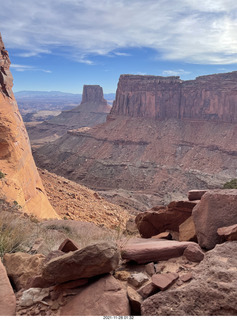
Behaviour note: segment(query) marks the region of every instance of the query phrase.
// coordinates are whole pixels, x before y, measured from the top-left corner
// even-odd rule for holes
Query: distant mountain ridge
[[[82,94],[79,93],[79,94],[64,92],[58,91],[30,91],[24,90],[26,91],[22,91],[14,92],[15,97],[19,99],[36,98],[51,97],[49,98],[58,97],[68,97],[78,99],[77,101],[79,104],[80,100],[81,102]],[[115,98],[115,93],[106,93],[108,94],[104,94],[104,98],[107,100],[114,100]]]

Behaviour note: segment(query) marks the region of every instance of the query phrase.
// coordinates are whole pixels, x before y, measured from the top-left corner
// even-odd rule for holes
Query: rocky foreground
[[[45,239],[39,239],[28,248],[28,252],[5,253],[1,266],[0,309],[0,315],[62,315],[66,316],[107,315],[142,315],[146,316],[155,315],[191,316],[198,315],[206,316],[215,315],[237,315],[237,307],[236,303],[237,287],[237,190],[203,190],[189,192],[189,200],[172,203],[166,207],[157,207],[138,215],[134,221],[129,221],[127,225],[127,234],[111,241],[102,238],[93,243],[82,246],[70,238],[64,238],[50,252],[45,249]],[[68,227],[74,224],[75,230],[80,230],[80,222],[72,221],[57,221],[62,226],[66,222]],[[131,232],[131,225],[136,226],[143,238]],[[156,235],[148,235],[149,225],[153,234],[155,229],[159,230]],[[55,221],[48,221],[45,226],[56,225]]]

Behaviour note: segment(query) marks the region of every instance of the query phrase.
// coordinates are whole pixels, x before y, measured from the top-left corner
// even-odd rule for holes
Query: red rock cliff
[[[46,195],[40,178],[32,156],[28,136],[12,91],[13,79],[9,69],[10,65],[10,60],[0,34],[0,169],[4,176],[0,180],[0,196],[11,202],[16,201],[22,207],[24,211],[34,215],[40,218],[54,218],[58,217],[56,213],[51,206]]]
[[[119,81],[116,96],[111,113],[115,115],[120,115],[151,118],[164,120],[169,118],[203,120],[211,120],[237,123],[237,72],[230,73],[209,75],[210,76],[202,76],[190,81],[183,81],[178,77],[143,76],[137,75],[121,75]]]

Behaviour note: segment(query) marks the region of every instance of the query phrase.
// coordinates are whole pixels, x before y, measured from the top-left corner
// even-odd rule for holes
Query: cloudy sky
[[[84,84],[100,84],[106,93],[115,92],[120,74],[149,74],[165,76],[178,75],[183,79],[194,79],[196,76],[237,70],[237,0],[231,0],[57,0],[0,0],[0,31],[12,63],[11,70],[14,77],[14,91],[27,90],[56,90],[75,93],[80,93]]]

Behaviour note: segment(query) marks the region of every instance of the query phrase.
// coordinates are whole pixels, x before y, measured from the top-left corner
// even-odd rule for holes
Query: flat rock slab
[[[117,267],[119,260],[119,253],[117,247],[113,243],[101,242],[96,244],[88,246],[80,250],[75,251],[63,254],[64,255],[51,260],[45,265],[43,269],[42,276],[45,280],[54,282],[55,283],[61,283],[82,278],[89,278],[98,275],[108,273],[112,271]]]
[[[156,274],[152,276],[152,283],[156,286],[162,291],[166,290],[169,287],[178,279],[179,275],[176,273],[165,273],[163,274]]]
[[[171,258],[182,256],[184,251],[187,247],[187,246],[191,244],[199,248],[199,246],[192,242],[182,242],[169,240],[151,239],[133,238],[128,241],[123,247],[121,253],[122,258],[126,260],[133,261],[141,264],[149,262],[155,262],[160,261],[167,260]]]
[[[0,316],[15,316],[16,314],[16,299],[12,288],[5,269],[0,259]]]
[[[62,308],[60,314],[62,316],[119,316],[126,316],[130,315],[129,303],[126,290],[122,288],[120,282],[110,275],[101,278],[84,289],[64,306]]]

